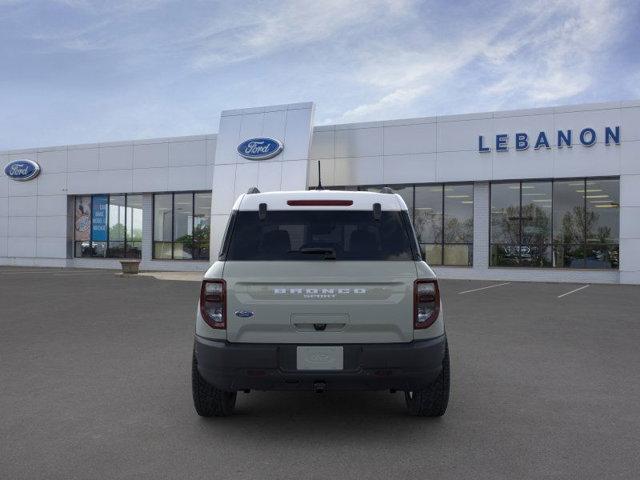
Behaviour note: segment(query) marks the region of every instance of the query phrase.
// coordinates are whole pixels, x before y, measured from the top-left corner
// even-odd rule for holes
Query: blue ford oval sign
[[[4,171],[7,176],[13,180],[20,181],[27,181],[37,177],[40,172],[40,165],[32,160],[24,159],[13,161],[6,165]]]
[[[240,144],[237,148],[238,153],[243,157],[252,160],[262,160],[274,157],[280,153],[283,149],[283,144],[278,140],[270,138],[253,138],[247,140]]]

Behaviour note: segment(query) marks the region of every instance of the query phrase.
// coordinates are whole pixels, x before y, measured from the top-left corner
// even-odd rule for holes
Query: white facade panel
[[[312,126],[314,110],[313,104],[307,104],[307,108],[289,109],[286,112],[286,118],[284,140],[286,146],[282,153],[282,161],[303,160],[308,160],[311,141]],[[306,171],[304,178],[306,180]]]
[[[132,192],[132,170],[128,169],[129,170],[102,170],[98,172],[98,179],[101,189],[95,190],[93,192],[108,193],[117,193]]]
[[[36,216],[8,216],[8,237],[23,238],[35,238],[37,230],[36,223]]]
[[[241,158],[237,152],[237,146],[241,143],[240,138],[240,131],[242,123],[242,115],[226,115],[220,123],[216,146],[215,159],[215,164],[236,164]]]
[[[36,156],[37,160],[43,171],[50,173],[66,173],[67,169],[67,147],[53,150],[39,151]]]
[[[212,190],[215,194],[212,203],[212,215],[228,215],[232,208],[235,202],[235,186],[236,164],[223,164],[221,165],[216,165],[215,170],[216,174],[214,176],[212,186]]]
[[[281,190],[282,172],[282,166],[283,162],[262,162],[258,164],[258,178],[257,185],[260,191],[276,191]]]
[[[179,167],[193,165],[207,165],[206,154],[206,140],[202,140],[183,142],[173,142],[169,143],[169,165]]]
[[[383,184],[415,183],[415,179],[420,179],[420,183],[431,183],[436,182],[437,158],[435,153],[427,154],[387,155],[383,157]]]
[[[34,182],[34,180],[25,182],[13,181],[9,181],[8,188],[8,196],[37,196],[37,178]]]
[[[67,195],[39,195],[37,198],[37,208],[36,212],[37,216],[54,216],[65,215],[67,212]]]
[[[38,195],[50,195],[67,194],[67,172],[57,173],[51,173],[47,172],[40,175],[37,179],[37,189]]]
[[[68,172],[76,172],[98,170],[100,161],[100,149],[96,147],[92,148],[86,148],[70,148],[68,151]]]
[[[244,163],[238,164],[236,170],[235,183],[234,198],[236,198],[240,195],[247,192],[248,189],[252,187],[257,186],[258,182],[259,164],[255,161],[250,163]]]
[[[137,144],[133,146],[133,168],[138,169],[157,168],[168,167],[169,163],[169,142],[159,142],[161,143]]]
[[[35,235],[30,235],[23,237],[8,237],[7,242],[7,257],[17,257],[32,258],[36,257],[36,240]]]
[[[132,177],[132,192],[160,192],[169,190],[169,168],[137,168],[133,170]]]
[[[576,176],[599,176],[620,175],[620,149],[615,145],[605,146],[602,144],[597,144],[591,147],[585,147],[581,145],[577,145],[569,149],[565,148],[556,151],[554,166],[554,177],[558,178]]]
[[[310,159],[314,160],[321,159],[332,159],[335,155],[335,133],[333,130],[325,131],[316,131],[313,132],[310,154]]]
[[[8,205],[7,216],[35,216],[37,208],[37,198],[38,197],[34,196],[29,197],[8,197]]]
[[[383,183],[383,156],[375,156],[373,157],[341,158],[335,158],[335,185],[375,185]]]
[[[37,217],[36,230],[37,230],[36,237],[49,237],[62,238],[66,239],[67,235],[67,215],[59,215],[57,216],[53,216]]]
[[[366,157],[381,156],[383,152],[383,129],[379,127],[373,128],[361,128],[338,130],[335,133],[335,155],[337,158],[344,157]]]
[[[9,181],[7,177],[3,175],[4,176],[0,176],[0,198],[7,197],[8,195],[8,181]],[[3,168],[6,162],[3,162],[2,164]]]
[[[438,182],[451,182],[472,181],[476,180],[483,181],[491,179],[492,167],[491,157],[471,151],[451,151],[447,152],[438,152],[437,157],[437,168],[436,173]]]
[[[302,183],[306,183],[308,168],[308,160],[297,160],[295,161],[283,162],[281,185],[281,189],[284,191],[291,190],[304,190],[306,186]]]
[[[555,159],[557,152],[553,149],[542,149],[536,150],[531,146],[527,150],[515,152],[512,156],[507,152],[492,152],[481,154],[483,156],[487,156],[492,162],[492,170],[490,178],[494,180],[509,179],[552,178],[554,174]]]
[[[99,176],[99,171],[96,170],[92,171],[68,172],[68,180],[67,184],[68,192],[71,195],[98,193],[104,193]]]
[[[172,191],[189,190],[209,190],[212,184],[207,182],[207,165],[195,165],[188,168],[182,167],[170,167],[168,171],[168,190]]]
[[[628,142],[624,141],[620,146],[620,166],[622,174],[640,174],[640,141],[634,141]]]
[[[621,127],[622,131],[621,133],[625,142],[632,141],[640,141],[640,109],[637,105],[635,108],[622,108],[620,112],[620,122],[623,127]]]
[[[621,206],[640,207],[640,174],[636,175],[624,175],[620,177],[620,202]],[[640,216],[638,218],[637,224],[640,225]]]
[[[101,170],[118,170],[133,169],[133,144],[124,144],[126,145],[104,146],[100,147],[99,168]]]
[[[0,217],[7,217],[9,213],[9,201],[8,197],[0,197]]]
[[[431,153],[437,151],[437,128],[435,123],[427,123],[422,124],[395,126],[387,126],[383,127],[383,141],[384,155],[398,155],[427,153]]]
[[[336,185],[335,180],[335,159],[333,158],[318,160],[314,159],[310,162],[308,170],[308,185],[314,187],[318,185],[318,162],[320,162],[320,169],[322,184],[324,186],[331,186]]]
[[[50,258],[57,258],[64,259],[67,255],[66,239],[63,237],[55,237],[51,238],[47,237],[38,237],[36,244],[37,257]]]
[[[453,152],[466,151],[477,152],[478,146],[478,136],[483,135],[485,139],[491,140],[492,136],[495,139],[496,132],[493,123],[493,118],[485,118],[487,119],[439,122],[437,125],[437,140],[438,152]]]

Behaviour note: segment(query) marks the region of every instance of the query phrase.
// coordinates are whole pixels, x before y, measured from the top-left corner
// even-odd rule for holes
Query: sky
[[[226,109],[309,101],[316,102],[315,124],[330,124],[634,99],[640,97],[640,1],[544,0],[520,1],[315,0],[239,1],[137,0],[59,0],[37,1],[0,0],[0,150],[45,146],[199,134],[217,132],[220,112]]]

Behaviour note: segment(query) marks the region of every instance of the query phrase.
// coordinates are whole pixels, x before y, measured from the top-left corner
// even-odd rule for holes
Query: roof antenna
[[[324,190],[324,189],[321,183],[321,163],[318,159],[318,185],[316,188],[316,190]]]

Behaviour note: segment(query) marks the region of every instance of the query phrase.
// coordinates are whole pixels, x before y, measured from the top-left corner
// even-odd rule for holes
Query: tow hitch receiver
[[[316,394],[317,393],[323,393],[326,389],[326,384],[325,382],[317,381],[319,382],[314,382],[313,388]]]

